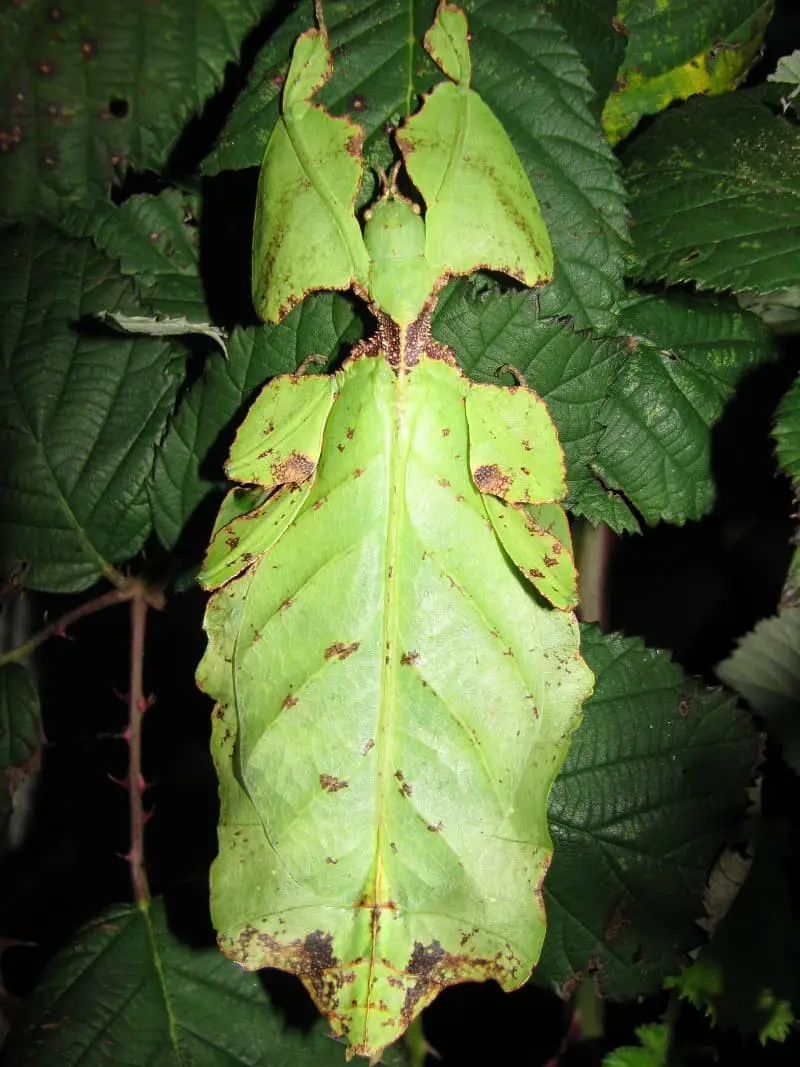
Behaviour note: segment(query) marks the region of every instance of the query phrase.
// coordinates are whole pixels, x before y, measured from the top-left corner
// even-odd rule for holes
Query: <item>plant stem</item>
[[[579,520],[574,529],[575,557],[579,572],[580,605],[578,609],[579,618],[584,622],[596,622],[604,632],[607,626],[606,580],[613,534],[609,527],[603,524],[592,526],[587,520]]]
[[[149,904],[150,896],[146,873],[144,847],[144,830],[146,818],[142,797],[147,786],[142,773],[142,720],[150,702],[143,694],[143,671],[146,625],[148,606],[147,598],[141,592],[131,598],[131,638],[129,702],[129,722],[127,734],[129,749],[128,784],[130,819],[130,850],[128,854],[134,897],[138,907],[146,909]]]
[[[153,607],[159,610],[163,607],[163,596],[160,592],[148,589],[136,579],[127,579],[117,587],[73,609],[44,627],[21,645],[0,655],[0,666],[10,663],[22,661],[52,636],[63,635],[68,627],[83,618],[105,608],[141,597]]]

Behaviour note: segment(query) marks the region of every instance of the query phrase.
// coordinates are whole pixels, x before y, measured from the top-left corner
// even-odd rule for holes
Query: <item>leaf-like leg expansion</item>
[[[333,117],[311,99],[330,77],[332,63],[326,33],[311,29],[297,39],[283,92],[281,116],[268,142],[261,170],[257,197],[252,259],[253,302],[258,313],[265,320],[277,322],[308,293],[315,290],[344,290],[366,282],[369,261],[353,208],[361,177],[363,129],[346,117]]]
[[[299,485],[286,485],[270,496],[267,500],[245,514],[239,514],[216,530],[208,550],[199,580],[207,589],[215,589],[229,581],[269,550],[281,536],[296,516],[307,498],[311,487],[311,480]],[[228,499],[238,491],[234,490],[223,504],[222,514]]]
[[[473,384],[465,400],[470,439],[469,452],[472,477],[479,490],[516,504],[538,504],[562,499],[566,492],[564,459],[555,427],[544,402],[533,390],[520,386],[511,388]]]
[[[238,432],[225,471],[231,479],[268,488],[285,484],[300,484],[313,476],[321,450],[324,428],[335,397],[335,383],[333,377],[316,375],[304,376],[288,375],[275,378],[265,387],[255,401]]]
[[[406,121],[396,136],[410,177],[426,201],[426,255],[433,277],[468,274],[477,269],[499,270],[532,287],[547,282],[552,278],[553,254],[549,236],[533,189],[508,136],[500,122],[475,91],[469,88],[470,68],[466,15],[454,5],[440,4],[435,23],[424,39],[426,50],[452,81],[439,84],[425,100],[422,109]]]
[[[569,547],[536,523],[532,517],[521,507],[506,503],[490,495],[484,498],[484,504],[497,537],[508,555],[523,574],[554,607],[565,610],[574,608],[578,604],[577,575]],[[558,505],[543,505],[552,508]]]

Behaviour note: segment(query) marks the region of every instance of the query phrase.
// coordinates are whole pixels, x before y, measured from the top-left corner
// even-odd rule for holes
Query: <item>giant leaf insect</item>
[[[245,968],[279,967],[298,975],[349,1050],[374,1062],[442,988],[461,981],[495,979],[507,990],[523,984],[538,959],[546,925],[540,887],[552,854],[545,803],[593,680],[580,655],[576,617],[576,577],[566,516],[563,454],[545,404],[531,389],[470,383],[451,350],[432,339],[429,323],[437,293],[450,277],[488,268],[535,287],[552,277],[552,249],[534,192],[503,127],[472,87],[466,18],[460,8],[441,2],[424,46],[446,77],[396,133],[396,143],[415,197],[400,194],[396,168],[360,227],[354,206],[362,174],[362,129],[347,117],[333,117],[312,99],[331,74],[332,57],[323,20],[298,38],[283,89],[282,114],[266,148],[260,180],[253,248],[253,299],[262,318],[276,323],[311,290],[355,290],[375,314],[378,329],[332,374],[301,373],[274,378],[251,406],[231,450],[226,472],[238,484],[221,507],[201,578],[214,593],[207,609],[208,648],[198,671],[199,682],[217,701],[212,742],[220,789],[219,853],[211,875],[212,915],[223,951]]]

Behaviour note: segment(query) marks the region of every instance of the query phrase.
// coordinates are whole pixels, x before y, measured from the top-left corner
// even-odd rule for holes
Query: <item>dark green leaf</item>
[[[40,1067],[97,1067],[122,1063],[130,1067],[231,1067],[235,1065],[282,1067],[340,1067],[344,1060],[344,1048],[327,1037],[319,1025],[308,1033],[288,1027],[281,1013],[273,1007],[257,975],[244,973],[214,948],[197,949],[183,944],[169,931],[163,905],[155,902],[146,912],[134,907],[117,905],[86,925],[52,963],[16,1021],[6,1046],[7,1062]],[[390,1063],[400,1062],[390,1054]]]
[[[472,35],[473,85],[505,127],[533,185],[554,247],[556,262],[555,280],[539,292],[543,315],[573,317],[576,327],[608,331],[614,324],[613,308],[620,294],[623,250],[627,239],[624,194],[613,155],[589,109],[594,95],[579,57],[559,27],[535,7],[504,0],[477,0],[467,6]],[[331,10],[329,22],[334,53],[334,75],[320,96],[333,112],[352,111],[366,130],[366,164],[388,163],[385,128],[416,108],[417,96],[436,80],[418,48],[408,50],[408,9],[397,0],[379,0],[364,11],[358,0],[346,0]],[[218,149],[207,163],[208,173],[260,164],[266,140],[277,117],[280,75],[297,29],[310,24],[310,13],[306,22],[298,14],[258,59],[247,89],[235,107]],[[415,34],[419,39],[432,20],[433,5],[418,3],[413,6]]]
[[[800,480],[800,379],[797,379],[784,396],[778,408],[773,433],[779,463],[783,470],[795,481]]]
[[[133,278],[138,294],[148,307],[161,315],[173,317],[184,316],[194,322],[208,321],[202,282],[199,275],[198,198],[170,188],[157,196],[135,195],[118,207],[107,203],[97,204],[87,213],[71,212],[65,222],[65,227],[79,235],[92,237],[96,245],[110,258],[118,260],[122,274]]]
[[[551,0],[552,15],[566,31],[570,41],[577,50],[588,71],[591,82],[596,94],[592,107],[598,115],[613,85],[625,54],[626,40],[624,34],[616,29],[617,0]]]
[[[583,627],[583,653],[596,678],[595,694],[585,705],[583,723],[574,737],[563,769],[552,789],[549,812],[556,853],[544,886],[549,928],[536,978],[560,985],[593,973],[603,994],[623,1000],[658,992],[664,975],[678,971],[683,953],[696,945],[701,935],[694,921],[703,915],[703,890],[714,856],[744,810],[746,787],[757,756],[757,739],[749,718],[720,690],[708,690],[689,680],[664,652],[647,650],[639,639],[601,634],[596,627]]]
[[[724,684],[738,692],[764,720],[771,736],[780,744],[783,759],[800,775],[800,608],[787,608],[779,615],[760,621],[753,630],[740,640],[734,652],[716,668],[717,675]]]
[[[601,414],[601,422],[607,427],[599,442],[595,469],[609,488],[621,489],[649,524],[662,520],[678,523],[700,518],[713,504],[714,487],[710,466],[710,431],[743,374],[772,355],[771,338],[759,318],[740,310],[734,302],[673,295],[638,298],[622,314],[621,328],[630,334],[630,354]]]
[[[150,495],[154,527],[159,538],[166,547],[174,547],[185,525],[197,507],[212,490],[216,480],[221,483],[225,448],[220,448],[215,460],[208,461],[209,452],[227,428],[236,427],[241,420],[238,415],[257,387],[274,375],[293,372],[308,355],[324,354],[326,362],[336,357],[344,339],[356,340],[358,327],[351,305],[339,295],[312,295],[277,327],[264,326],[235,331],[230,339],[228,361],[214,354],[209,358],[201,377],[187,393],[159,451]]]
[[[758,1038],[763,1045],[767,1040],[784,1041],[796,1026],[795,1014],[800,1002],[797,961],[800,950],[800,932],[792,890],[792,873],[796,852],[796,832],[785,820],[772,818],[761,822],[756,836],[753,862],[743,886],[714,931],[711,941],[702,948],[696,960],[685,970],[667,983],[678,990],[680,996],[704,1011],[715,1025],[723,1029],[736,1029],[746,1038]]]
[[[140,0],[67,0],[57,5],[48,0],[6,4],[0,23],[0,124],[5,152],[0,177],[0,200],[4,221],[40,214],[56,216],[68,205],[105,200],[111,183],[117,183],[129,168],[161,170],[188,119],[221,84],[226,64],[237,59],[242,38],[274,4],[274,0],[175,0],[163,5]]]
[[[183,359],[164,341],[138,340],[85,328],[84,318],[101,309],[135,310],[133,287],[88,241],[66,241],[55,232],[41,227],[33,231],[6,234],[0,268],[0,308],[4,323],[0,377],[0,447],[4,460],[0,482],[1,567],[8,572],[26,564],[25,584],[32,588],[61,592],[82,590],[110,571],[111,565],[128,559],[140,549],[150,531],[150,514],[145,487],[183,372]]]
[[[714,99],[699,99],[663,115],[622,154],[630,193],[638,274],[647,280],[666,279],[668,283],[692,281],[702,288],[769,293],[795,286],[800,282],[800,200],[798,179],[796,127],[761,104],[760,90],[746,90]]]

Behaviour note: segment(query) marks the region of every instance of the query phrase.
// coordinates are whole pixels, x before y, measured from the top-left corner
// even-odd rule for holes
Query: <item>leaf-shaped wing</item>
[[[353,210],[362,170],[362,128],[345,117],[335,118],[310,99],[331,75],[331,56],[325,33],[312,29],[298,38],[284,88],[282,115],[269,140],[262,165],[257,198],[252,261],[253,300],[258,313],[267,321],[277,322],[312,290],[344,290],[367,280],[368,258]]]
[[[524,983],[538,957],[545,928],[539,888],[551,854],[545,801],[592,680],[579,654],[576,620],[529,595],[500,546],[471,475],[465,398],[470,386],[453,364],[424,357],[407,374],[397,375],[385,358],[355,358],[339,374],[315,480],[297,515],[260,559],[211,597],[206,622],[210,643],[198,677],[218,702],[213,743],[221,790],[220,852],[212,871],[212,913],[224,950],[249,970],[270,964],[295,972],[355,1052],[375,1057],[445,985],[494,977],[508,990]]]
[[[554,255],[537,200],[513,146],[501,123],[469,84],[470,70],[466,15],[453,5],[442,4],[424,42],[428,51],[452,81],[442,83],[426,98],[421,111],[407,120],[396,136],[409,174],[426,201],[426,256],[434,277],[467,274],[479,269],[502,271],[529,286],[541,285],[552,277]]]

